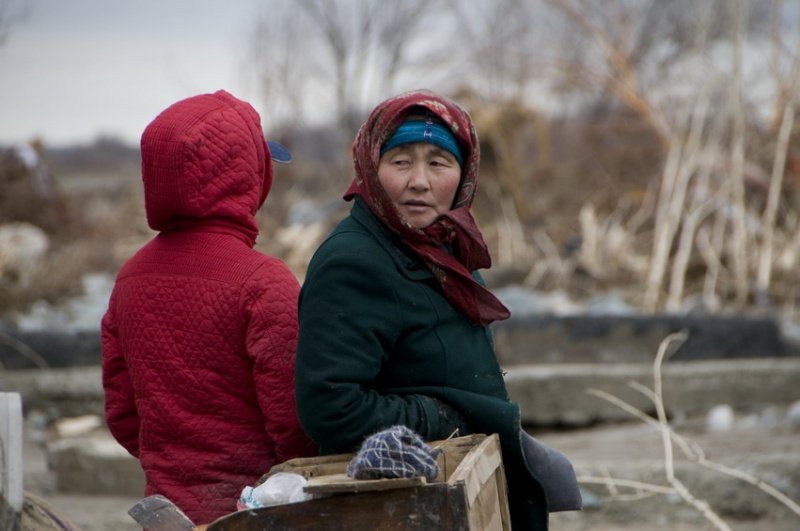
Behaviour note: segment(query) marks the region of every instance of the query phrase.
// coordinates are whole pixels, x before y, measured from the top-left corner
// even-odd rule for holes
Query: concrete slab
[[[48,468],[54,475],[56,481],[55,488],[62,493],[76,493],[100,495],[143,496],[145,482],[144,475],[138,460],[134,458],[106,432],[100,432],[92,436],[56,440],[48,444],[46,448]]]
[[[558,356],[534,365],[524,356],[502,358],[511,398],[521,404],[525,424],[535,435],[571,458],[581,476],[605,476],[652,482],[664,478],[662,447],[657,432],[638,422],[647,435],[627,429],[633,417],[612,404],[586,392],[597,388],[652,414],[652,402],[628,385],[632,380],[652,389],[652,360],[668,328],[645,335],[650,343],[634,343],[635,329],[631,323],[611,329],[614,340],[598,347],[605,335],[593,340],[572,338],[573,343],[559,343],[557,333],[546,342],[526,334],[524,326],[515,332],[518,353],[548,352],[546,346],[558,344],[561,353],[595,344],[594,351]],[[135,524],[124,512],[142,498],[144,480],[137,461],[120,448],[103,429],[89,437],[70,438],[42,445],[40,436],[27,444],[38,458],[25,461],[25,489],[34,491],[85,529],[135,529]],[[729,353],[721,359],[694,361],[671,360],[664,365],[664,392],[667,409],[677,427],[686,419],[701,416],[718,404],[728,404],[739,414],[786,406],[800,400],[800,358],[783,349],[779,356],[767,356],[772,347],[757,348],[744,357]],[[687,530],[708,529],[708,525],[695,511],[672,495],[640,496],[636,502],[610,498],[604,487],[584,481],[588,502],[587,509],[579,513],[560,513],[552,516],[552,528],[563,531],[656,529]],[[93,414],[102,416],[104,399],[99,365],[50,369],[0,370],[0,391],[21,393],[25,412],[52,420]],[[799,447],[798,427],[760,426],[746,432],[698,433],[710,456],[762,476],[797,500],[800,495]],[[788,531],[800,525],[799,516],[751,491],[752,487],[718,475],[682,460],[675,469],[691,488],[701,493],[731,524],[733,531]],[[500,326],[497,331],[498,348],[508,349],[508,338]],[[616,351],[625,363],[604,361]],[[557,363],[565,359],[587,363]],[[720,453],[720,444],[729,450]]]
[[[0,391],[17,392],[22,396],[23,409],[26,413],[34,409],[44,412],[50,418],[74,417],[86,414],[94,414],[104,416],[104,393],[100,366],[89,366],[53,369],[0,370]]]
[[[52,368],[99,365],[101,359],[100,330],[52,331],[46,330],[24,331],[0,328],[0,366],[9,369]]]
[[[786,341],[776,320],[766,317],[703,315],[604,315],[582,314],[571,315],[525,314],[495,323],[494,328],[498,355],[503,364],[617,362],[643,362],[653,357],[662,339],[673,332],[684,330],[689,333],[689,338],[673,357],[673,361],[732,358],[800,356],[798,346]],[[55,331],[51,330],[24,331],[0,328],[0,366],[9,369],[58,368],[99,365],[101,359],[100,330]]]
[[[643,363],[586,364],[506,365],[506,380],[511,398],[522,406],[523,422],[535,426],[582,426],[597,423],[627,420],[631,417],[616,406],[587,393],[590,388],[605,391],[647,412],[654,412],[652,404],[645,396],[629,387],[632,381],[653,389],[652,365]],[[714,360],[685,362],[671,362],[664,365],[664,392],[669,412],[672,416],[703,414],[716,405],[727,404],[737,409],[762,408],[777,404],[789,404],[800,399],[800,357]],[[20,393],[25,411],[36,408],[54,418],[94,414],[103,416],[104,397],[99,366],[63,369],[0,371],[0,391]]]
[[[797,348],[785,340],[776,321],[772,319],[731,316],[672,316],[666,315],[636,316],[575,315],[569,316],[534,315],[494,323],[494,331],[496,348],[501,363],[507,365],[557,363],[647,363],[654,358],[662,340],[670,334],[681,331],[688,331],[688,337],[671,358],[671,362],[713,359],[732,359],[798,356]]]
[[[654,387],[653,369],[651,364],[575,364],[523,365],[507,367],[506,381],[512,400],[520,403],[523,423],[532,426],[555,426],[576,427],[608,422],[631,420],[631,415],[609,402],[587,392],[592,389],[603,391],[649,414],[656,412],[653,402],[643,394],[630,386],[630,382],[636,382],[650,389]],[[669,363],[663,366],[663,395],[668,414],[673,417],[704,415],[713,407],[720,404],[727,404],[738,410],[756,410],[777,405],[788,405],[800,399],[800,358],[769,358],[760,359],[700,361]]]

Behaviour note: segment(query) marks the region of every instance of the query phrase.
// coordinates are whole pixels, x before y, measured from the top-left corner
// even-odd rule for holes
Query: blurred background
[[[512,285],[578,302],[602,295],[635,312],[771,314],[790,324],[798,319],[800,240],[800,125],[796,119],[800,57],[800,4],[792,0],[612,0],[600,3],[583,0],[411,0],[395,3],[360,0],[191,1],[118,3],[99,1],[0,0],[0,311],[10,326],[19,326],[21,315],[107,285],[123,260],[152,235],[143,218],[137,137],[149,121],[166,106],[184,97],[223,88],[252,103],[260,111],[267,136],[285,143],[294,152],[294,163],[277,168],[275,187],[260,215],[260,249],[285,259],[301,280],[310,253],[347,208],[340,197],[352,177],[350,147],[358,126],[376,103],[400,91],[426,87],[451,96],[472,112],[481,141],[482,167],[476,214],[495,260],[486,277],[494,289]]]
[[[582,479],[585,511],[554,515],[554,529],[708,529],[709,514],[685,502],[660,431],[634,417],[607,396],[618,397],[654,418],[657,393],[649,390],[659,343],[673,330],[693,328],[685,347],[664,367],[666,412],[672,427],[692,434],[712,457],[765,479],[795,500],[800,492],[800,393],[800,101],[800,2],[796,0],[300,0],[136,0],[0,0],[0,352],[0,391],[21,392],[26,408],[25,484],[89,530],[136,528],[126,512],[142,493],[139,465],[104,432],[98,329],[116,273],[123,262],[154,235],[145,222],[138,141],[143,128],[163,109],[182,98],[223,89],[252,103],[261,114],[266,135],[287,145],[295,155],[291,165],[276,165],[274,188],[258,215],[261,231],[256,248],[284,260],[302,282],[312,252],[350,207],[340,198],[352,178],[351,145],[359,125],[377,103],[403,90],[430,88],[456,99],[473,115],[481,142],[481,178],[474,212],[494,258],[484,278],[514,314],[495,328],[496,346],[512,399],[521,403],[525,427],[570,457]],[[678,470],[689,486],[735,525],[713,527],[741,531],[796,529],[800,506],[792,500],[753,496],[758,480],[734,472],[736,480],[697,470],[706,460],[700,452]],[[650,484],[663,469],[673,488],[646,500],[647,484],[619,493],[610,477],[633,477]]]

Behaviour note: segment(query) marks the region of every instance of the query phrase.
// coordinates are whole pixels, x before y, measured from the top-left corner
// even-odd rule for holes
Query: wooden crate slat
[[[494,474],[496,470],[502,463],[498,437],[494,435],[487,438],[463,459],[449,481],[454,482],[463,481],[467,487],[468,500],[471,507],[475,498],[486,483]]]
[[[207,525],[207,531],[253,531],[263,529],[280,529],[284,531],[300,531],[323,528],[327,531],[385,530],[466,531],[510,531],[510,525],[505,478],[498,435],[478,434],[428,443],[431,447],[442,449],[438,459],[441,471],[437,481],[429,483],[423,477],[373,480],[356,480],[346,476],[346,466],[356,454],[345,454],[292,460],[275,467],[262,477],[262,481],[278,472],[299,473],[308,479],[304,491],[326,495],[302,502],[238,511]]]
[[[469,531],[465,504],[453,503],[449,485],[441,483],[407,489],[395,489],[386,491],[335,495],[292,504],[240,511],[217,520],[207,525],[207,531],[251,531],[273,529],[284,531],[306,531],[323,529],[327,531],[352,531],[366,529],[373,531],[387,531],[400,529],[410,531]]]
[[[7,505],[18,514],[22,511],[24,501],[23,484],[23,457],[22,442],[23,426],[21,394],[2,392],[0,396],[0,435],[2,458],[2,482],[0,486]]]
[[[350,492],[354,493],[361,492],[380,491],[401,488],[415,487],[427,484],[425,477],[394,478],[367,480],[354,479],[344,474],[335,474],[333,475],[310,479],[302,490],[309,493],[339,493]]]

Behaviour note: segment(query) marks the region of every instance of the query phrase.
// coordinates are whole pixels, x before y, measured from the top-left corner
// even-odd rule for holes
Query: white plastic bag
[[[307,481],[302,475],[297,474],[280,472],[273,475],[260,485],[253,487],[246,486],[243,490],[237,505],[240,509],[264,507],[304,501],[312,499],[312,495],[304,492],[303,487]]]

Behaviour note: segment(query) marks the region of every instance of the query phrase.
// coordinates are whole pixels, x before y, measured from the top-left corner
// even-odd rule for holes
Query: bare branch
[[[29,7],[21,7],[17,5],[15,0],[0,0],[0,47],[4,44],[10,35],[15,26],[26,19],[29,14]]]
[[[309,100],[326,107],[340,128],[344,143],[351,141],[364,115],[376,102],[396,91],[397,76],[420,59],[411,57],[409,49],[420,41],[423,29],[432,21],[443,0],[410,0],[406,2],[388,3],[371,0],[285,0],[271,3],[269,12],[261,16],[262,25],[257,29],[258,37],[266,43],[257,48],[262,51],[274,48],[283,51],[283,58],[292,58],[297,64],[291,82],[272,82],[273,88],[280,89],[281,97],[289,99],[301,97],[307,105]],[[279,77],[265,64],[261,81],[269,88],[269,76]],[[271,58],[278,59],[274,53]]]
[[[733,4],[734,14],[734,40],[735,50],[733,63],[730,96],[730,108],[733,115],[733,134],[731,150],[732,167],[730,176],[732,196],[736,214],[733,220],[733,230],[731,250],[736,290],[736,303],[737,309],[742,310],[747,302],[748,292],[748,273],[747,252],[748,240],[745,219],[746,211],[744,177],[745,145],[745,124],[742,79],[742,48],[745,30],[744,0],[735,0]]]
[[[793,96],[786,105],[778,137],[767,202],[762,218],[762,223],[764,234],[759,259],[756,285],[760,293],[766,294],[770,283],[773,259],[775,224],[782,186],[790,136],[794,122],[794,118],[796,110],[796,97]]]
[[[662,368],[664,360],[672,354],[688,337],[687,332],[678,332],[668,336],[661,342],[653,365],[654,389],[651,390],[636,382],[629,382],[630,386],[648,397],[656,405],[657,419],[653,418],[622,400],[604,391],[588,388],[587,393],[603,399],[619,407],[645,423],[660,430],[664,449],[665,472],[671,487],[667,487],[606,477],[582,476],[578,478],[580,482],[606,484],[616,496],[616,486],[623,486],[652,492],[677,494],[694,507],[719,529],[729,529],[726,523],[719,518],[710,508],[706,502],[693,496],[675,476],[672,452],[672,442],[676,443],[690,460],[712,470],[741,479],[765,492],[786,506],[796,514],[800,514],[800,505],[774,487],[750,474],[707,460],[703,449],[698,445],[674,432],[667,420],[662,388]]]

